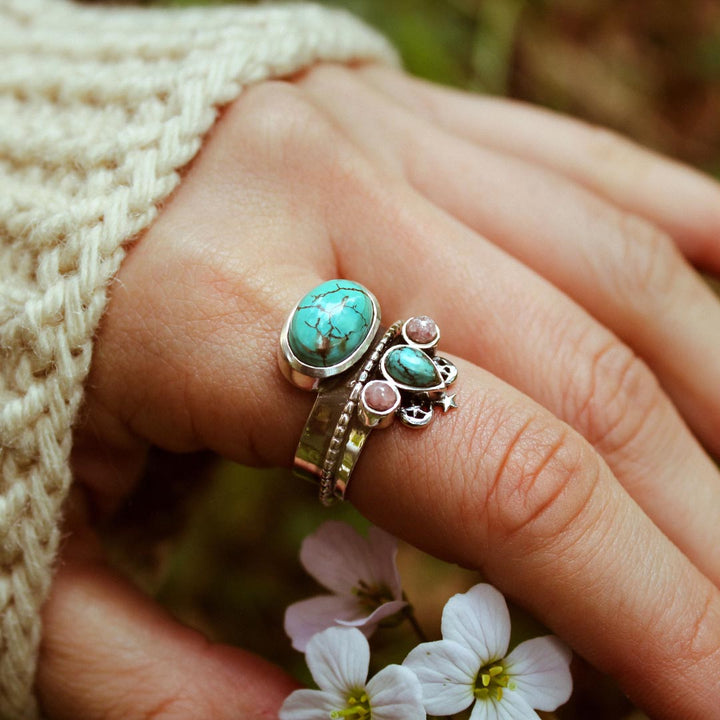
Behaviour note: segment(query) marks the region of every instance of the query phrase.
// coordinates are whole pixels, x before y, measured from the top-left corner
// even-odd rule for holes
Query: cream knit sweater
[[[62,506],[70,484],[71,429],[82,400],[82,386],[91,361],[92,339],[106,304],[106,287],[125,256],[123,244],[152,223],[157,207],[179,183],[178,170],[192,159],[216,117],[218,107],[233,100],[248,84],[292,73],[318,60],[393,59],[393,52],[382,38],[346,14],[309,5],[197,8],[177,11],[77,6],[63,0],[0,0],[0,719],[16,720],[38,716],[32,686],[40,633],[39,610],[48,593],[58,541]]]

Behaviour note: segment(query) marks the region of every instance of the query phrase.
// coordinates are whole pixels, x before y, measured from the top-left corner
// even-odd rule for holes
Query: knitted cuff
[[[71,428],[82,399],[82,385],[89,368],[93,336],[106,304],[106,286],[124,258],[123,243],[145,229],[179,181],[178,169],[192,159],[216,117],[218,107],[234,99],[246,85],[295,72],[319,60],[338,61],[370,59],[394,62],[395,55],[384,39],[346,14],[310,5],[198,8],[175,10],[81,7],[62,0],[0,0],[0,441],[0,718],[37,718],[32,689],[40,632],[39,611],[48,593],[53,561],[58,547],[61,506],[70,486]]]

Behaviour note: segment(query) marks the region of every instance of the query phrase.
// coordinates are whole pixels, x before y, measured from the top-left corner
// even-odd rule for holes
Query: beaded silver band
[[[360,373],[353,382],[351,391],[336,426],[322,466],[319,496],[322,503],[328,506],[335,499],[343,500],[350,475],[359,455],[359,450],[373,428],[363,426],[356,431],[363,435],[353,435],[352,446],[348,448],[348,430],[355,417],[355,413],[362,389],[370,374],[376,367],[388,344],[396,337],[402,326],[402,322],[396,322],[386,331],[363,364]],[[342,465],[343,472],[338,475],[338,459],[342,460],[347,459]],[[321,403],[322,393],[319,393],[316,404]],[[296,461],[301,449],[300,445],[296,453]],[[340,455],[340,449],[344,447],[344,454]],[[357,447],[356,453],[351,451]]]

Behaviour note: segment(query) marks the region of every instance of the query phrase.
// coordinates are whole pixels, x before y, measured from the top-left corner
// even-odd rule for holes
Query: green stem
[[[407,619],[415,633],[421,642],[428,642],[428,638],[419,623],[415,615],[412,605],[408,604],[403,608],[402,612],[403,616]]]

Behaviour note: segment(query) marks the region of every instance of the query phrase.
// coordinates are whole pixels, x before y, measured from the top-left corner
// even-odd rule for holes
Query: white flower
[[[506,657],[510,636],[510,616],[503,596],[489,584],[478,584],[464,594],[455,595],[446,603],[442,617],[442,641],[421,644],[411,651],[403,664],[415,672],[423,687],[423,698],[426,712],[436,715],[449,715],[462,711],[474,702],[470,720],[538,720],[533,708],[550,712],[569,699],[572,689],[572,680],[569,668],[571,656],[569,649],[553,636],[535,638],[521,643]]]
[[[328,520],[302,542],[300,559],[307,572],[334,594],[314,597],[295,603],[287,608],[285,619],[285,630],[297,650],[304,651],[311,637],[322,630],[335,625],[357,627],[368,637],[382,620],[398,612],[408,603],[402,599],[401,583],[395,560],[398,545],[395,538],[378,528],[370,527],[367,540],[346,523]]]
[[[358,629],[333,627],[315,635],[307,645],[306,661],[313,678],[321,690],[304,689],[295,691],[286,699],[279,713],[280,720],[323,720],[343,718],[347,720],[426,720],[419,680],[410,670],[398,665],[388,665],[367,682],[370,654],[368,641]]]

